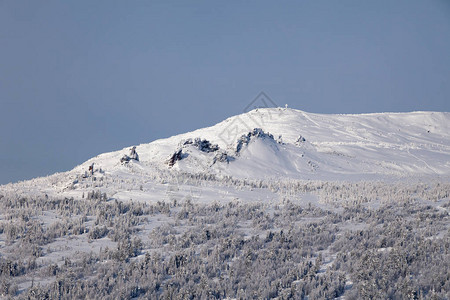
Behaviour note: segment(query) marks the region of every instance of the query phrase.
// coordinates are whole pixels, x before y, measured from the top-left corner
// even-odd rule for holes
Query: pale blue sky
[[[306,1],[40,1],[0,0],[0,184],[65,171],[98,154],[212,125],[230,116],[239,114],[260,91],[265,91],[276,103],[311,112],[328,113],[350,113],[423,110],[450,111],[450,0]]]

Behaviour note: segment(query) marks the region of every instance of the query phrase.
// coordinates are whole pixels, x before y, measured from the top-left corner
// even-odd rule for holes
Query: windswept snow
[[[0,187],[0,295],[24,298],[59,298],[62,292],[67,298],[119,297],[132,298],[166,298],[174,294],[245,298],[362,298],[400,298],[413,295],[448,298],[448,253],[440,249],[449,244],[450,152],[450,114],[433,112],[393,113],[355,115],[333,115],[315,114],[289,109],[274,108],[256,110],[230,118],[214,126],[97,156],[69,171]]]
[[[270,180],[399,180],[415,178],[446,179],[450,178],[450,113],[438,112],[386,113],[344,115],[307,113],[299,110],[281,108],[258,109],[229,118],[213,126],[140,145],[135,150],[140,159],[124,162],[121,158],[130,153],[131,146],[119,151],[101,154],[67,172],[14,185],[2,186],[7,190],[22,189],[26,186],[25,190],[51,194],[55,193],[79,196],[84,192],[108,182],[111,189],[125,194],[131,192],[123,189],[124,186],[144,187],[166,177],[171,178],[177,174],[192,174],[222,178]],[[171,167],[167,161],[176,151],[181,151],[179,157]],[[92,176],[87,172],[93,162],[95,170]],[[144,189],[137,194],[147,194]]]
[[[366,176],[391,176],[402,177],[422,175],[445,176],[450,175],[450,114],[434,112],[389,113],[350,115],[336,115],[314,114],[292,109],[273,108],[256,110],[230,118],[214,126],[141,145],[136,149],[140,156],[144,172],[151,172],[156,167],[164,169],[167,158],[177,149],[182,141],[198,138],[205,139],[233,156],[238,138],[260,127],[265,133],[273,135],[277,141],[267,138],[255,138],[242,150],[244,153],[228,164],[212,164],[214,154],[191,148],[183,163],[174,169],[191,172],[205,172],[232,176],[242,178],[268,178],[280,176],[301,179],[337,179]],[[114,172],[120,169],[118,157],[129,150],[125,149],[120,151],[101,155],[74,169],[75,172],[82,172],[91,161],[107,171]],[[296,143],[300,135],[306,140],[301,143]]]

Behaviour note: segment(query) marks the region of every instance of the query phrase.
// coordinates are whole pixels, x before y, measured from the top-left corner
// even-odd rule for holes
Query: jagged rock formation
[[[183,154],[182,149],[179,149],[173,153],[167,161],[169,167],[173,167],[175,163],[183,158]]]
[[[213,164],[215,164],[217,162],[224,162],[229,163],[232,158],[232,157],[228,155],[226,151],[218,151],[214,157],[213,160]]]
[[[133,146],[130,150],[130,155],[124,155],[120,160],[121,163],[125,164],[131,161],[132,160],[139,161],[139,156],[136,151],[136,146]]]
[[[265,133],[261,128],[254,128],[251,132],[247,132],[249,133],[243,135],[238,139],[235,152],[237,153],[235,154],[239,154],[243,147],[243,146],[248,145],[252,137],[261,138],[267,138],[275,141],[273,135],[269,133]]]
[[[188,145],[192,145],[199,149],[200,151],[208,153],[210,152],[214,152],[218,150],[219,150],[219,146],[216,144],[211,144],[211,142],[205,139],[197,138],[193,139],[195,140],[189,139],[185,141],[184,140],[183,146]]]

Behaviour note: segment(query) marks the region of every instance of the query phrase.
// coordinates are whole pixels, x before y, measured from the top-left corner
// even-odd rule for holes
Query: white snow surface
[[[131,192],[129,188],[124,188],[124,183],[136,182],[141,188],[133,193],[139,197],[155,195],[155,189],[168,190],[163,181],[159,181],[160,187],[154,183],[156,178],[161,178],[162,174],[211,174],[219,178],[230,177],[242,179],[282,180],[403,180],[428,178],[448,181],[450,177],[450,113],[440,112],[382,113],[364,114],[319,114],[284,108],[266,108],[255,110],[229,118],[213,126],[139,145],[135,148],[139,156],[139,161],[132,160],[128,163],[121,163],[120,159],[125,155],[129,155],[131,146],[118,151],[101,154],[67,172],[15,184],[0,186],[0,192],[11,190],[23,190],[54,194],[62,193],[71,196],[79,196],[88,189],[83,187],[79,179],[88,172],[89,167],[94,162],[94,174],[90,175],[98,182],[107,177],[114,186],[115,193],[123,195]],[[196,138],[205,139],[219,146],[220,150],[213,152],[203,152],[192,144],[182,145],[186,140]],[[273,139],[267,135],[260,137],[252,136],[248,144],[244,144],[240,152],[236,152],[237,140],[250,132],[255,128],[260,128],[267,134],[273,135]],[[178,149],[182,149],[183,158],[170,167],[167,161]],[[219,151],[228,153],[229,162],[213,161]],[[299,136],[303,137],[305,141],[298,141]]]
[[[155,168],[168,169],[166,161],[179,147],[180,142],[192,138],[206,139],[233,154],[237,139],[255,128],[260,128],[276,137],[281,136],[284,144],[280,144],[268,139],[253,139],[240,156],[229,163],[218,163],[211,165],[215,153],[204,153],[193,147],[186,147],[185,151],[189,156],[176,164],[173,169],[191,172],[206,172],[234,176],[242,178],[276,178],[280,176],[304,179],[312,178],[323,179],[341,179],[343,175],[394,175],[398,176],[425,175],[450,175],[450,113],[434,112],[388,113],[349,115],[336,115],[316,114],[290,109],[273,108],[256,110],[230,118],[211,127],[206,128],[137,146],[136,150],[140,157],[139,169],[145,172],[151,172]],[[75,168],[72,172],[83,172],[93,162],[99,167],[108,172],[122,172],[124,167],[119,162],[121,155],[128,154],[130,146],[122,150],[100,155]],[[295,146],[296,139],[301,135],[307,140]]]

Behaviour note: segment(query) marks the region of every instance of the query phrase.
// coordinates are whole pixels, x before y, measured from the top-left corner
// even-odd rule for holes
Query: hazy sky
[[[348,113],[425,110],[450,111],[450,0],[324,1],[205,1],[42,1],[0,0],[0,184],[65,171],[98,154],[212,125],[230,116],[239,114],[260,91],[264,91],[278,104],[311,112],[328,113]]]

